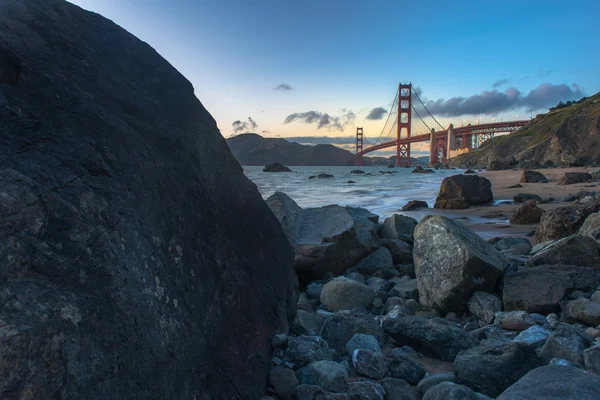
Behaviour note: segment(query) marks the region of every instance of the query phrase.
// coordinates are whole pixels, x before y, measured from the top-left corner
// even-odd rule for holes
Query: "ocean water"
[[[293,172],[281,173],[268,173],[262,171],[263,167],[253,166],[244,166],[244,172],[248,178],[254,182],[265,199],[277,191],[284,192],[304,208],[309,207],[318,207],[333,204],[344,206],[363,207],[384,218],[396,213],[410,200],[419,200],[426,201],[431,208],[439,191],[440,183],[445,177],[462,173],[464,170],[438,170],[434,173],[424,174],[411,174],[412,168],[388,168],[379,166],[361,167],[345,166],[326,167],[304,166],[290,166]],[[317,175],[322,173],[331,174],[335,178],[323,179],[307,179],[312,175]],[[359,169],[372,174],[350,174],[353,169]],[[380,174],[379,172],[395,171],[391,174]],[[357,182],[352,184],[346,183],[350,180]]]

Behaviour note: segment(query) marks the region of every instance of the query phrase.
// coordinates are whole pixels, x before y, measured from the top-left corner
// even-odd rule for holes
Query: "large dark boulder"
[[[472,347],[476,345],[476,340],[467,332],[462,329],[459,325],[442,318],[432,318],[416,316],[406,316],[397,318],[384,320],[383,327],[386,333],[394,339],[397,345],[408,345],[425,354],[432,355],[444,361],[453,361],[457,354],[461,351]]]
[[[600,391],[600,376],[591,372],[572,367],[562,366],[550,365],[537,368],[529,372],[517,382],[502,393],[496,400],[524,400],[528,399],[543,400],[596,400]]]
[[[600,269],[600,258],[598,246],[592,238],[575,234],[556,241],[535,254],[527,261],[526,265],[531,266],[553,264],[568,264],[597,269]]]
[[[444,216],[426,216],[417,226],[414,233],[415,241],[413,254],[421,304],[425,305],[447,312],[463,312],[471,296],[475,291],[493,292],[499,279],[502,277],[506,263],[504,256],[491,245],[471,230]]]
[[[536,171],[526,170],[524,172],[523,170],[520,180],[520,182],[527,183],[548,183],[548,179],[541,173]]]
[[[510,224],[535,224],[540,222],[541,218],[545,211],[537,206],[535,200],[529,200],[524,203],[519,209],[518,208],[510,219]]]
[[[572,172],[570,173],[566,173],[557,183],[557,185],[566,185],[580,183],[588,182],[592,181],[592,177],[590,174],[582,172]]]
[[[595,201],[562,207],[548,211],[542,216],[540,223],[536,231],[535,238],[536,242],[539,243],[550,240],[555,240],[576,233],[590,214],[600,211],[600,201]]]
[[[600,270],[576,266],[562,265],[544,265],[534,267],[522,268],[517,271],[507,273],[504,278],[503,301],[505,310],[510,311],[522,310],[532,313],[547,314],[560,311],[559,302],[564,299],[575,290],[587,291],[595,289],[600,283]]]
[[[148,45],[105,18],[60,0],[0,1],[0,295],[0,396],[4,399],[180,399],[189,398],[234,399],[260,398],[267,387],[271,336],[285,329],[295,290],[292,252],[279,224],[231,154],[215,122],[195,96],[192,85]]]
[[[439,193],[434,204],[434,208],[451,209],[455,209],[466,208],[471,205],[478,205],[491,203],[493,200],[493,195],[491,189],[491,184],[488,179],[475,175],[455,175],[445,178],[442,182]]]
[[[530,347],[526,344],[518,342],[491,341],[464,351],[458,354],[454,363],[454,368],[458,383],[466,385],[472,389],[492,397],[497,396],[531,370],[543,365],[534,348]]]
[[[267,199],[267,203],[274,215],[280,222],[287,238],[294,248],[296,271],[303,284],[321,278],[328,272],[338,275],[348,268],[355,265],[364,257],[374,250],[379,244],[373,220],[374,215],[363,209],[333,205],[317,208],[309,208],[303,209],[284,193],[276,192]]]

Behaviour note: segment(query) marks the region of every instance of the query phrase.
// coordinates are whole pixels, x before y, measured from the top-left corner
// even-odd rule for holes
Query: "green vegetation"
[[[541,164],[548,161],[555,163],[570,163],[574,159],[581,159],[583,163],[600,162],[600,154],[596,150],[600,144],[600,93],[590,97],[584,97],[578,101],[560,102],[557,106],[550,108],[548,113],[539,115],[522,128],[509,135],[498,136],[485,142],[478,151],[463,155],[449,161],[453,166],[472,166],[485,167],[493,160],[502,160],[511,165],[522,163]]]

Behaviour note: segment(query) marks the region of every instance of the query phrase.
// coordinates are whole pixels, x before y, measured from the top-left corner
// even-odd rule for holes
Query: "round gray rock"
[[[366,309],[372,306],[375,295],[374,291],[367,286],[349,278],[341,277],[332,280],[325,284],[322,290],[320,297],[321,302],[328,310],[333,312],[343,310],[351,310],[357,308]]]

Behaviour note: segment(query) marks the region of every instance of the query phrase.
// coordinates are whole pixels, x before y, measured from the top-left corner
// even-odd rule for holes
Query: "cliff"
[[[530,167],[538,167],[544,165],[584,165],[600,162],[600,110],[600,93],[583,101],[538,116],[525,126],[509,135],[499,136],[485,142],[479,150],[449,160],[448,165],[459,167],[478,167],[482,168],[487,167],[491,164],[507,168],[515,166]]]

